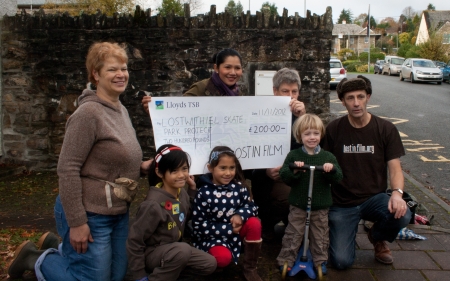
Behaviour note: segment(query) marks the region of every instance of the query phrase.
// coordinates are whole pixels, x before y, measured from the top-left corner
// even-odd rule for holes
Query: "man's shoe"
[[[375,255],[375,259],[381,263],[386,264],[392,264],[393,262],[393,258],[390,250],[385,241],[375,241],[373,240],[371,235],[372,229],[370,229],[368,233],[368,238],[369,240],[374,246]]]

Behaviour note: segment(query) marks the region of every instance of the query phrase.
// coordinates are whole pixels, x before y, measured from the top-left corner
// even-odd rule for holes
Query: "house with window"
[[[333,37],[331,51],[335,54],[339,52],[342,49],[348,48],[354,51],[356,55],[358,55],[363,52],[369,52],[370,47],[374,47],[376,42],[382,35],[370,29],[370,36],[367,36],[367,29],[355,24],[347,24],[344,20],[342,24],[333,24],[332,37]]]
[[[436,32],[438,34],[442,34],[443,38],[443,44],[450,44],[450,10],[440,11],[435,11],[425,10],[422,14],[417,37],[416,41],[416,45],[419,45],[423,43],[428,41],[432,32]]]

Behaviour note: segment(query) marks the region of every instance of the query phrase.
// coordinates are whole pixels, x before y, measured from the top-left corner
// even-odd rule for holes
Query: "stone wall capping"
[[[325,14],[321,15],[313,14],[308,10],[305,18],[299,16],[297,11],[294,16],[288,16],[288,10],[284,8],[281,16],[271,16],[269,8],[263,8],[263,12],[257,11],[255,15],[251,15],[249,10],[236,18],[227,12],[220,13],[216,13],[216,5],[211,5],[210,12],[206,15],[199,14],[195,16],[191,16],[189,8],[189,4],[184,4],[185,12],[182,18],[171,13],[164,17],[158,14],[152,17],[151,9],[147,9],[145,12],[137,5],[133,15],[129,14],[115,14],[110,18],[98,10],[96,14],[90,15],[84,14],[72,17],[67,13],[46,14],[42,8],[33,14],[29,14],[23,9],[20,14],[7,18],[3,25],[11,25],[15,28],[32,30],[39,29],[63,29],[67,28],[90,29],[142,28],[155,27],[196,28],[220,28],[239,29],[256,28],[260,29],[277,28],[285,29],[300,28],[332,30],[331,7],[327,7]]]

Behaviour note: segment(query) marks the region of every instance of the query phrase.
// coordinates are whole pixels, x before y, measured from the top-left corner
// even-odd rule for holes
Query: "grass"
[[[39,231],[20,228],[12,228],[8,229],[0,229],[0,280],[6,279],[7,275],[7,269],[13,258],[15,250],[22,242],[29,240],[35,243],[39,240],[40,237],[43,233]]]

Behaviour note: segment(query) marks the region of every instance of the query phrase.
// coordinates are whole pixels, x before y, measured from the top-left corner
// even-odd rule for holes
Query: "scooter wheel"
[[[287,261],[286,261],[283,266],[283,267],[281,275],[281,279],[284,280],[285,280],[288,268],[288,264]]]
[[[317,271],[317,280],[322,281],[324,280],[323,277],[322,267],[320,266],[318,266]]]

